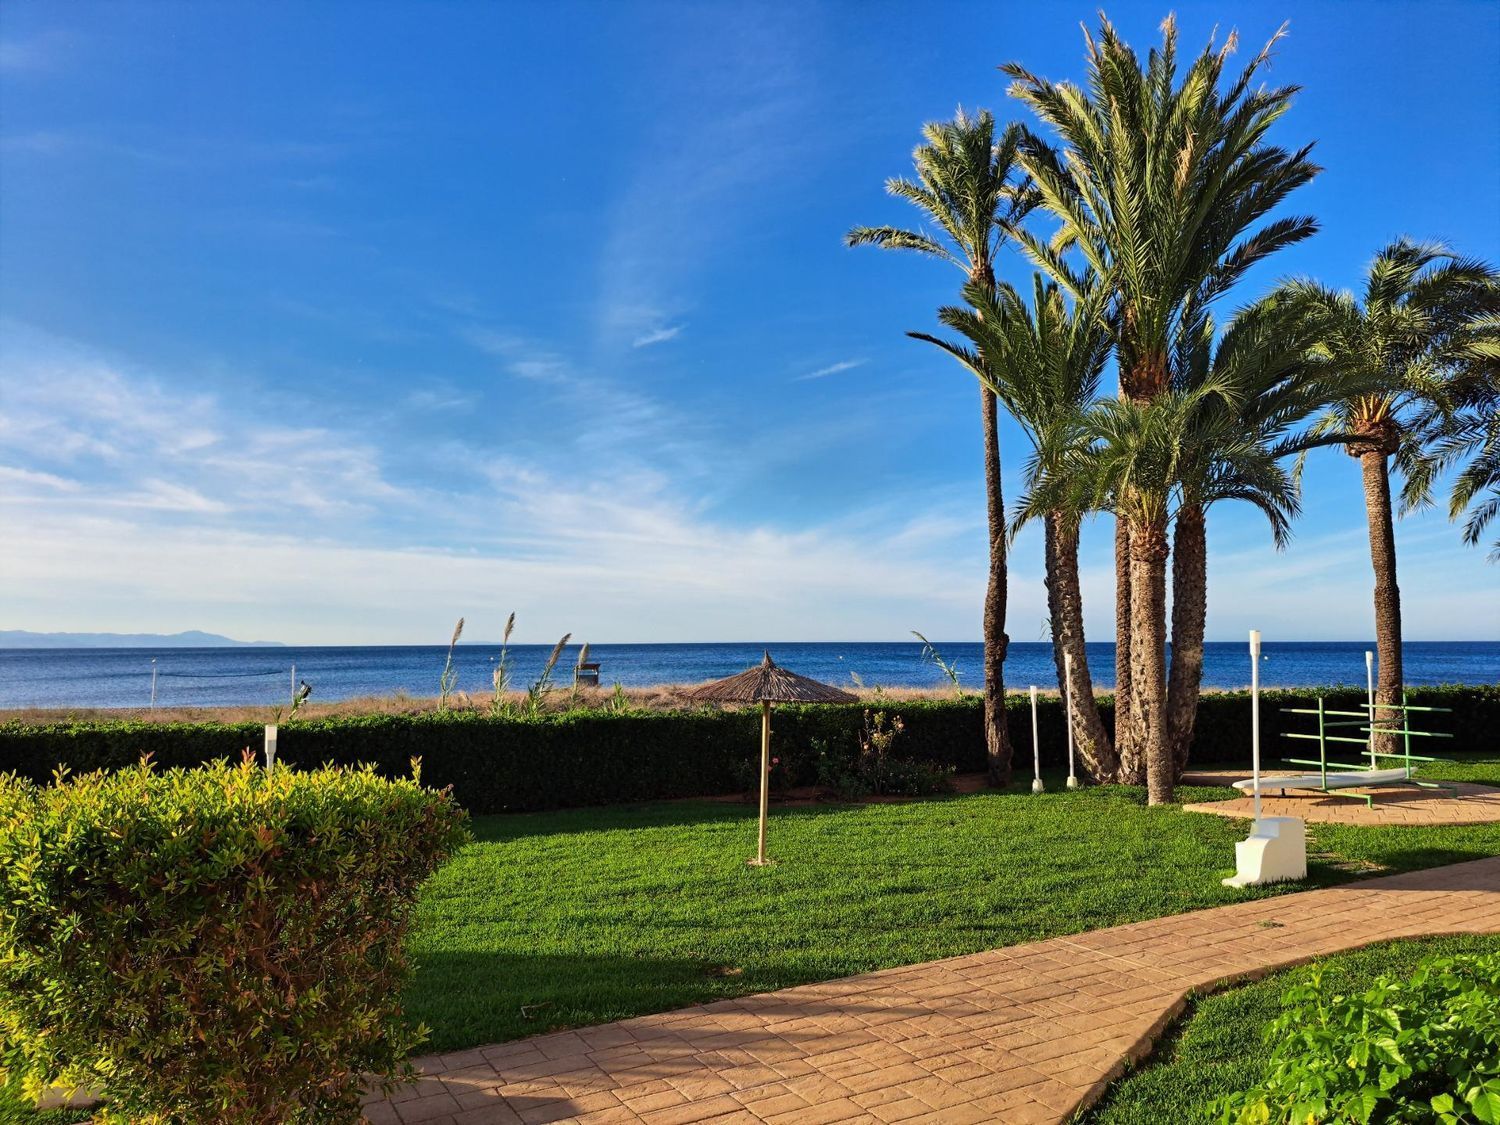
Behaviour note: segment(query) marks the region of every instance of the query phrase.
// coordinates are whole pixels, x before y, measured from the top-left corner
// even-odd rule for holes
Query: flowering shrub
[[[1223,1125],[1263,1125],[1286,1122],[1308,1125],[1336,1122],[1434,1122],[1443,1125],[1500,1125],[1500,953],[1435,959],[1422,966],[1408,982],[1381,977],[1365,993],[1330,995],[1316,970],[1309,981],[1287,990],[1284,1012],[1266,1028],[1266,1040],[1274,1046],[1266,1079],[1258,1087],[1223,1098],[1211,1108]]]
[[[859,734],[857,752],[851,757],[832,752],[825,743],[820,746],[818,769],[819,783],[844,800],[856,800],[872,794],[883,795],[919,796],[942,791],[948,787],[953,768],[929,761],[904,759],[893,756],[893,745],[906,728],[899,714],[888,721],[885,713],[865,710]]]
[[[401,946],[419,884],[464,840],[463,813],[448,795],[358,769],[261,770],[248,762],[158,771],[147,764],[38,785],[0,775],[0,1078],[34,1096],[50,1084],[104,1088],[109,1121],[356,1122],[363,1077],[405,1075],[407,1055],[426,1033],[406,1026],[398,1001],[408,968]]]

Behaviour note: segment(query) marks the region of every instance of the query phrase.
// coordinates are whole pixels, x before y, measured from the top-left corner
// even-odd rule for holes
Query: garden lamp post
[[[766,842],[769,796],[771,710],[774,703],[853,703],[859,700],[852,694],[775,666],[767,650],[761,664],[737,675],[702,685],[685,693],[685,698],[693,702],[731,704],[759,703],[761,708],[761,753],[758,838],[756,857],[747,862],[752,866],[767,866],[773,862],[766,857]]]

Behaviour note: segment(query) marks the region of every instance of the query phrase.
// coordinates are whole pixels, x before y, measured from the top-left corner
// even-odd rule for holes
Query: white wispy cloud
[[[200,628],[308,643],[422,642],[458,611],[492,635],[515,608],[539,641],[569,630],[593,640],[896,638],[913,627],[938,636],[976,637],[985,568],[981,494],[973,481],[908,491],[854,489],[832,515],[815,515],[792,504],[743,519],[739,506],[708,501],[732,468],[711,434],[681,433],[684,418],[650,397],[580,374],[559,355],[566,382],[542,393],[561,424],[538,443],[416,443],[424,460],[361,425],[405,426],[398,413],[321,426],[279,422],[240,408],[221,393],[178,391],[157,376],[73,347],[0,350],[0,621],[16,628],[137,631]],[[1368,563],[1359,527],[1312,535],[1277,555],[1261,535],[1222,532],[1218,513],[1211,519],[1210,637],[1234,635],[1251,626],[1285,639],[1368,635]],[[1437,517],[1418,517],[1399,527],[1406,604],[1414,636],[1480,637],[1495,627],[1474,613],[1472,589],[1489,578],[1480,554],[1451,550],[1457,531]],[[1038,532],[1026,529],[1011,554],[1010,632],[1019,640],[1044,639],[1046,612]],[[1089,628],[1097,640],[1111,635],[1113,582],[1108,519],[1086,525],[1082,575]],[[504,350],[523,357],[533,345],[509,336]],[[803,434],[792,445],[819,444]]]
[[[25,39],[7,38],[0,41],[0,73],[13,77],[56,71],[76,46],[76,38],[71,34],[58,29]]]
[[[476,405],[476,397],[446,386],[435,386],[410,392],[404,399],[404,404],[407,408],[423,411],[442,411],[470,409]]]
[[[632,347],[641,348],[672,340],[683,331],[684,325],[678,325],[666,326],[653,329],[638,336],[632,342]]]
[[[794,381],[805,381],[823,378],[862,366],[867,361],[863,359],[855,359],[836,362],[797,377]]]
[[[302,642],[420,640],[457,605],[477,621],[517,609],[544,634],[569,628],[597,639],[850,635],[849,621],[863,621],[867,636],[897,636],[916,623],[942,633],[966,619],[978,590],[948,574],[954,543],[933,558],[931,538],[954,530],[931,523],[936,498],[908,502],[916,534],[892,525],[889,505],[796,529],[707,512],[688,477],[658,458],[657,443],[627,439],[630,432],[664,434],[673,424],[651,400],[602,383],[595,432],[580,439],[592,458],[582,473],[575,455],[550,465],[528,455],[454,448],[469,472],[446,477],[441,489],[404,483],[370,437],[358,432],[246,420],[216,394],[177,395],[155,377],[81,351],[62,349],[39,359],[4,355],[0,373],[9,416],[25,426],[46,417],[78,439],[56,456],[0,433],[0,526],[0,621],[42,629],[124,627],[130,620],[153,629],[202,625]],[[609,433],[603,418],[623,416],[624,433]]]
[[[23,469],[10,466],[0,465],[0,482],[7,482],[13,487],[59,492],[76,492],[83,486],[77,481],[54,474]]]

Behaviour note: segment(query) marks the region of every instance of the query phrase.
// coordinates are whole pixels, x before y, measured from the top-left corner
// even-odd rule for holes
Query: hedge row
[[[461,804],[479,814],[734,792],[743,786],[758,752],[758,712],[689,712],[582,712],[528,719],[492,717],[478,711],[371,716],[292,722],[279,732],[279,759],[297,765],[373,763],[386,776],[406,776],[412,756],[421,756],[425,780],[436,786],[452,785]],[[0,724],[0,769],[42,782],[60,765],[77,772],[126,766],[148,751],[161,766],[191,765],[215,759],[237,760],[246,746],[259,752],[263,728],[252,724],[165,724],[95,721],[40,725]],[[979,699],[969,698],[889,704],[883,709],[902,716],[906,730],[892,751],[898,756],[950,764],[961,772],[983,770],[985,762]],[[837,753],[853,752],[866,705],[781,707],[774,714],[774,749],[791,784],[813,781],[818,747]],[[1452,708],[1452,714],[1419,715],[1418,725],[1454,734],[1452,739],[1421,739],[1416,752],[1495,750],[1500,729],[1500,685],[1414,689],[1411,703]],[[1215,693],[1202,697],[1192,757],[1194,764],[1245,762],[1249,755],[1249,693]],[[1262,693],[1263,749],[1269,759],[1287,752],[1281,731],[1316,729],[1312,717],[1283,715],[1281,708],[1315,706],[1316,692],[1297,690]],[[1044,766],[1064,764],[1065,740],[1060,701],[1040,701],[1041,748]],[[1027,699],[1014,696],[1008,708],[1019,771],[1030,768],[1031,724]],[[1330,689],[1324,693],[1329,708],[1352,709],[1364,705],[1358,689]],[[1102,698],[1105,720],[1112,721],[1112,700]],[[1297,757],[1315,747],[1302,742]]]

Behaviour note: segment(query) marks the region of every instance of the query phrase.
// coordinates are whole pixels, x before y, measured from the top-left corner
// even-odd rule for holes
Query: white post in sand
[[[1261,633],[1252,629],[1249,634],[1249,643],[1252,666],[1251,672],[1252,738],[1252,766],[1254,805],[1254,818],[1257,823],[1261,818],[1261,779],[1259,689],[1259,672]]]
[[[264,745],[265,767],[269,772],[274,768],[276,756],[278,736],[278,726],[274,724],[266,724],[264,730]]]
[[[1067,744],[1069,773],[1066,784],[1068,789],[1076,789],[1078,785],[1075,768],[1074,736],[1072,700],[1072,653],[1064,653],[1064,688],[1065,720],[1067,731]]]
[[[1032,793],[1040,793],[1044,791],[1044,785],[1040,775],[1039,734],[1037,687],[1033,684],[1030,688],[1030,698],[1033,732],[1034,770],[1034,778],[1032,786]]]
[[[1251,693],[1252,786],[1254,797],[1254,820],[1249,838],[1236,844],[1236,875],[1222,880],[1225,886],[1238,887],[1304,879],[1307,873],[1305,822],[1295,817],[1262,817],[1261,794],[1259,692],[1259,672],[1261,637],[1259,631],[1250,631],[1249,644],[1252,663]]]
[[[1367,673],[1367,708],[1369,731],[1368,748],[1372,770],[1378,768],[1375,746],[1376,709],[1375,700],[1374,673],[1374,653],[1367,650],[1365,654],[1365,658]]]
[[[156,658],[152,658],[151,663],[152,668],[151,673],[151,698],[150,703],[151,709],[155,709],[157,698],[157,662]]]

